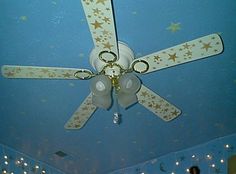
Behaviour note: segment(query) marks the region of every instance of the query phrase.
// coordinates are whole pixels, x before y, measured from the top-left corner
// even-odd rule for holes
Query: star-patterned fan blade
[[[84,77],[88,78],[89,75],[89,78],[92,74],[92,72],[86,69],[65,68],[53,67],[47,67],[29,66],[25,66],[9,65],[5,65],[1,67],[2,75],[7,78],[24,78],[43,79],[85,79]]]
[[[112,4],[112,0],[81,0],[86,17],[95,47],[99,53],[103,51],[113,52],[116,56],[118,59],[118,48],[117,43],[116,32],[113,14]]]
[[[92,93],[89,94],[89,95],[79,107],[75,112],[73,115],[65,125],[64,127],[67,129],[78,129],[82,128],[92,115],[96,110],[97,107],[96,106],[92,104]]]
[[[142,85],[138,93],[137,92],[138,102],[141,104],[156,115],[165,121],[170,121],[177,117],[181,114],[181,112],[178,108],[171,104],[167,101],[149,89],[143,85]]]
[[[223,51],[223,44],[221,39],[219,35],[215,34],[211,34],[182,44],[151,54],[134,60],[132,64],[135,71],[139,72],[146,71],[143,73],[149,73],[158,70],[185,63],[196,60],[219,54]],[[149,68],[148,69],[147,62],[149,66]],[[142,62],[146,62],[146,64],[144,63]]]

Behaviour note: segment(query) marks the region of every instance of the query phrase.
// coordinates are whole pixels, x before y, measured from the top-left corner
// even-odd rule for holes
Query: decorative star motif
[[[156,55],[154,56],[154,60],[159,61],[160,60],[160,56]]]
[[[190,51],[189,51],[185,54],[188,56],[192,56],[192,52]]]
[[[90,23],[94,26],[94,29],[101,28],[102,28],[102,24],[104,23],[99,23],[96,19],[94,23]]]
[[[114,46],[112,45],[108,42],[107,43],[103,43],[104,48],[106,48],[110,50],[112,50],[110,49]]]
[[[169,27],[167,27],[167,30],[169,30],[173,33],[179,31],[181,29],[180,24],[181,23],[171,23]]]
[[[189,49],[190,45],[187,43],[186,43],[183,45],[184,49]]]
[[[65,78],[70,78],[71,76],[71,74],[67,72],[68,73],[62,74]]]
[[[95,38],[96,42],[100,42],[101,40],[101,38],[97,37]]]
[[[110,22],[110,18],[106,17],[104,17],[103,20],[104,22],[109,23]]]
[[[97,8],[95,9],[93,9],[93,13],[96,15],[97,13],[97,15],[102,11]]]
[[[209,43],[205,44],[207,43],[203,43],[203,45],[202,49],[205,49],[207,52],[209,48],[212,48],[210,44],[211,44],[210,41]]]
[[[145,91],[141,93],[141,96],[145,97],[149,94]]]
[[[96,4],[101,3],[104,5],[105,5],[105,1],[107,0],[97,0],[96,3]]]
[[[172,54],[167,54],[169,55],[169,59],[167,60],[173,60],[175,63],[176,57],[177,59],[176,53]]]

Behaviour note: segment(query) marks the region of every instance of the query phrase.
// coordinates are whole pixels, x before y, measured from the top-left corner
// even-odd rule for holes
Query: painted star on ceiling
[[[181,28],[180,24],[181,25],[180,23],[175,23],[171,22],[170,26],[165,29],[172,31],[171,32],[173,33],[179,31]]]

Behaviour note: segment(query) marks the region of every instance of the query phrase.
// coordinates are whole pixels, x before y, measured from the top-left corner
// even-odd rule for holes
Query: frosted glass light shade
[[[138,101],[136,94],[140,88],[141,87],[141,83],[137,76],[133,75],[135,74],[128,73],[128,74],[123,75],[119,80],[120,89],[118,93],[118,101],[119,105],[125,108],[129,107],[130,106]]]
[[[141,83],[138,77],[131,73],[127,73],[120,77],[119,81],[120,91],[124,92],[125,93],[130,93],[134,94],[137,93],[141,86]]]
[[[107,76],[103,75],[98,75],[91,79],[90,89],[92,93],[92,103],[96,106],[102,108],[107,109],[111,106],[112,102],[111,93],[112,85],[110,80]]]
[[[106,95],[102,96],[97,96],[93,94],[92,97],[92,103],[96,106],[100,108],[107,109],[111,106],[112,102],[111,94]]]
[[[93,94],[97,96],[101,96],[106,95],[110,93],[111,93],[111,91],[112,85],[110,80],[107,76],[103,75],[98,75],[94,77],[91,80],[90,89]]]

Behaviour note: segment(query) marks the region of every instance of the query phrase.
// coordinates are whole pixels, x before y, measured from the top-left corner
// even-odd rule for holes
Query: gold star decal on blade
[[[160,56],[156,55],[155,57],[154,55],[154,60],[159,61],[160,60]]]
[[[167,54],[169,55],[169,59],[167,60],[173,60],[175,63],[176,57],[177,59],[176,53],[172,54]]]
[[[70,78],[71,76],[71,74],[67,73],[63,74],[62,75],[66,78]]]
[[[104,23],[99,23],[96,19],[94,23],[90,23],[94,26],[94,29],[101,28],[102,28],[102,24]]]
[[[101,4],[105,5],[105,1],[107,0],[97,0],[96,3],[98,4],[99,3],[103,3]]]
[[[167,30],[169,30],[173,33],[179,31],[181,29],[180,24],[181,23],[171,23],[169,27],[167,27]]]
[[[207,43],[203,43],[203,45],[202,49],[205,49],[207,52],[209,48],[212,48],[210,44],[210,41],[209,43],[205,44]]]
[[[103,20],[104,21],[107,23],[111,22],[110,21],[110,18],[106,17],[104,17]]]
[[[112,45],[108,42],[107,43],[103,43],[104,47],[105,48],[109,49],[110,51],[113,46],[114,45]]]
[[[183,45],[184,49],[189,49],[190,45],[187,44],[189,43],[187,43]]]

